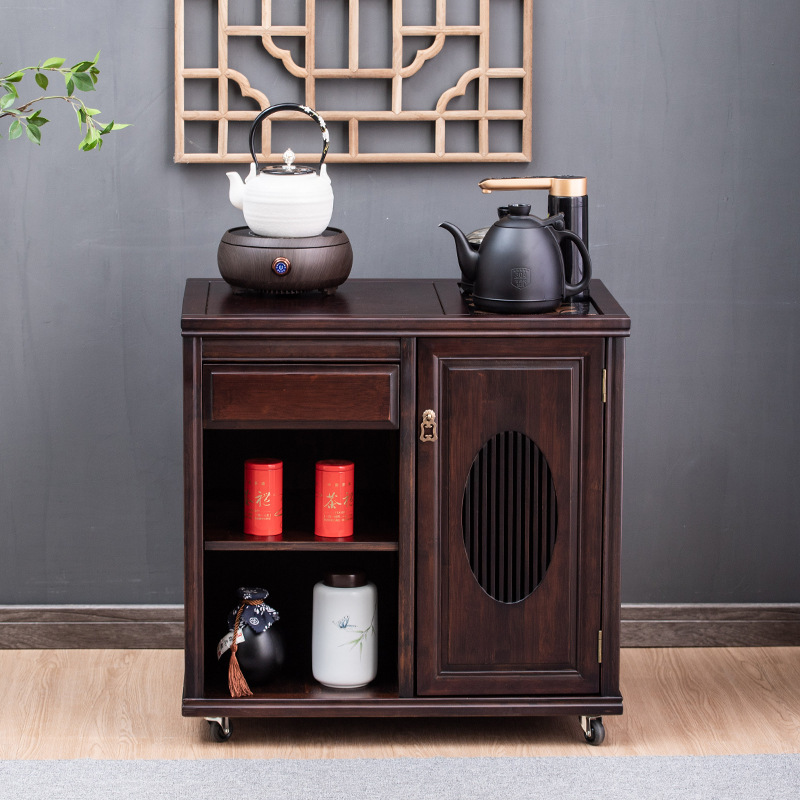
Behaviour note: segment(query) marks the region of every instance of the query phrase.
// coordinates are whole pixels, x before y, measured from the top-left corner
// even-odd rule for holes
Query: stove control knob
[[[279,276],[287,275],[291,269],[291,262],[287,257],[279,256],[272,261],[272,270]]]

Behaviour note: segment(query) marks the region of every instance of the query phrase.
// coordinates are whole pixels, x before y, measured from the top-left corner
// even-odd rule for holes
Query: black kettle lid
[[[550,227],[560,230],[564,230],[564,212],[549,217],[544,220],[530,214],[531,205],[519,203],[517,204],[510,204],[499,209],[500,219],[494,223],[494,227],[502,228],[533,229]]]
[[[513,217],[526,216],[530,215],[531,206],[529,204],[515,203],[517,204],[512,204],[502,207],[503,216],[511,216]]]
[[[518,204],[510,204],[499,209],[500,219],[495,223],[495,227],[507,228],[537,228],[543,226],[543,221],[534,216],[530,215],[531,204],[516,203]]]

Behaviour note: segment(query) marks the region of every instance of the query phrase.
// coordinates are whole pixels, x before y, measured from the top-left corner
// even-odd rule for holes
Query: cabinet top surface
[[[186,284],[181,327],[186,335],[220,332],[235,333],[253,333],[274,331],[299,333],[330,332],[393,332],[411,335],[465,331],[508,333],[541,333],[552,332],[628,336],[631,321],[602,283],[596,279],[591,282],[589,302],[564,305],[555,312],[543,314],[505,315],[477,311],[463,298],[456,280],[400,279],[396,280],[352,279],[347,281],[332,295],[315,292],[299,295],[237,294],[222,279],[189,279]]]

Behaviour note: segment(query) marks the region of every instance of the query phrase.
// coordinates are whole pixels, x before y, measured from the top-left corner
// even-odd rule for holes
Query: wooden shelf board
[[[367,686],[353,689],[337,689],[324,686],[309,677],[305,680],[293,681],[284,679],[265,688],[253,687],[254,695],[250,698],[237,698],[234,702],[225,686],[215,684],[207,689],[204,700],[211,702],[221,702],[280,703],[285,702],[290,704],[300,701],[306,701],[326,703],[358,703],[394,700],[398,699],[398,688],[397,681],[375,681]]]
[[[371,532],[368,538],[363,535],[355,535],[351,538],[339,539],[317,537],[313,533],[302,531],[286,531],[279,537],[264,537],[248,535],[236,530],[218,528],[207,530],[204,545],[205,551],[251,551],[272,550],[295,551],[326,551],[330,550],[379,551],[396,552],[398,548],[397,533]]]

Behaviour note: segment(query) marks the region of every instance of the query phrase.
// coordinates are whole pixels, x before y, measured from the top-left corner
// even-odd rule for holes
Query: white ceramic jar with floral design
[[[377,673],[377,590],[375,584],[368,582],[364,572],[340,573],[327,573],[324,580],[315,584],[313,591],[312,648],[312,673],[315,679],[324,685],[342,689],[362,687],[373,681]]]

